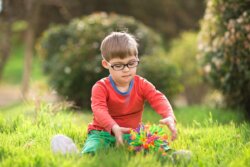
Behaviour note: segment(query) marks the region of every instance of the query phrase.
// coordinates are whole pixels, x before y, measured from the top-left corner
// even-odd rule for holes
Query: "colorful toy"
[[[152,124],[154,125],[146,124],[140,124],[138,128],[134,129],[131,130],[130,133],[129,150],[132,151],[138,152],[142,151],[149,152],[160,152],[164,155],[165,155],[167,150],[169,150],[168,136],[164,133],[162,125],[158,125]]]

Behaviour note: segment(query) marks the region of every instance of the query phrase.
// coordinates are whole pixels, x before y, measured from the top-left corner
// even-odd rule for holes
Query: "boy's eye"
[[[129,62],[128,65],[131,66],[135,65],[137,62],[135,61],[131,61],[133,62]]]
[[[114,67],[119,68],[123,67],[123,64],[117,64],[113,65]]]

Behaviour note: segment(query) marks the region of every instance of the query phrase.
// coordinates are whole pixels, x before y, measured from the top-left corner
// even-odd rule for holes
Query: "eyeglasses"
[[[121,71],[122,70],[127,66],[129,68],[134,68],[138,66],[139,62],[139,60],[134,60],[136,61],[131,61],[126,64],[113,64],[113,65],[108,62],[107,62],[113,69],[113,70],[117,71]]]

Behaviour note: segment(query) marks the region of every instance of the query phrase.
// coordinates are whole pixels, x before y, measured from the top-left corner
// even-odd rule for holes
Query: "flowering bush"
[[[226,103],[230,106],[243,108],[250,113],[250,10],[248,1],[234,0],[236,1],[218,0],[211,0],[207,2],[207,7],[199,36],[199,54],[203,67],[203,72],[205,79],[215,87],[222,91],[224,95]]]

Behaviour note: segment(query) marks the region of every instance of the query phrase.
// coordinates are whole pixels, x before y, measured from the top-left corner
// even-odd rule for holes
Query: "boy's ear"
[[[109,66],[107,62],[105,61],[107,60],[102,60],[102,66],[107,69],[108,69]]]

